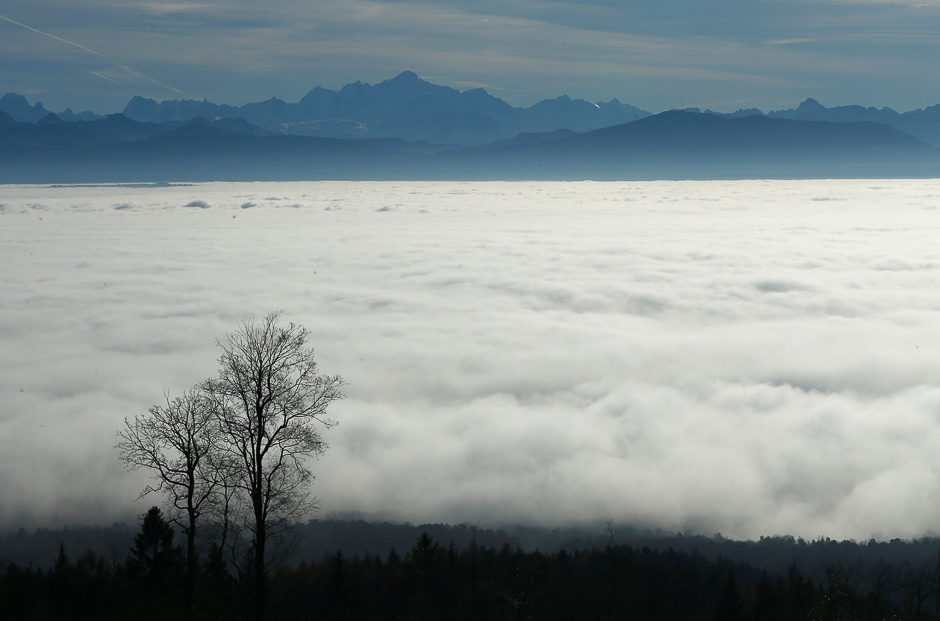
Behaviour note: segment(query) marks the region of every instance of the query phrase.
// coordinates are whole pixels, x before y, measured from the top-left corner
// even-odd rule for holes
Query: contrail
[[[90,73],[108,81],[115,83],[122,86],[127,86],[115,80],[93,71],[90,72]]]
[[[39,30],[1,15],[0,19],[2,19],[36,33],[52,38],[56,40],[73,46],[105,59],[113,63],[123,70],[152,82],[160,86],[178,93],[187,94],[186,92],[164,84],[156,80],[138,72],[132,70],[126,66],[120,64],[112,58],[86,47],[51,34]],[[116,83],[122,86],[126,86],[121,83],[97,73],[91,72],[95,75],[102,78]]]
[[[71,42],[56,36],[36,29],[1,15],[0,14],[0,19],[2,19],[42,35],[47,36],[67,44],[72,45],[86,51],[111,61],[114,62],[113,60],[102,54],[76,43]]]
[[[160,82],[150,77],[130,69],[127,66],[119,65],[119,67],[132,74],[138,76],[154,83],[165,88],[181,94],[190,94],[186,92],[167,85]]]

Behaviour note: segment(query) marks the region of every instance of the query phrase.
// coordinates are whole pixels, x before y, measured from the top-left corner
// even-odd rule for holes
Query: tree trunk
[[[266,528],[263,517],[258,517],[255,542],[254,570],[255,594],[255,617],[256,621],[263,621],[265,613],[265,606],[266,602],[265,593],[265,567],[264,560],[265,556]]]
[[[184,602],[184,617],[185,621],[192,621],[194,610],[194,599],[196,574],[198,570],[195,549],[196,521],[196,514],[194,509],[189,508],[189,525],[187,533],[187,555],[186,562],[187,572],[185,585]]]

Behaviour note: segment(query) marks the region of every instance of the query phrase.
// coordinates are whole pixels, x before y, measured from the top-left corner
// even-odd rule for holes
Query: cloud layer
[[[323,513],[355,511],[415,522],[519,521],[549,525],[604,519],[743,537],[786,532],[806,536],[910,536],[936,530],[940,512],[940,304],[936,212],[940,181],[752,181],[746,182],[560,183],[388,183],[218,184],[164,188],[58,188],[6,186],[0,206],[3,308],[0,318],[0,395],[0,485],[8,500],[0,509],[2,526],[108,521],[141,511],[147,501],[133,502],[145,479],[123,471],[112,447],[121,421],[213,374],[218,353],[213,341],[246,317],[278,310],[309,329],[323,370],[346,377],[349,397],[331,412],[341,425],[327,433],[329,455],[313,465]]]

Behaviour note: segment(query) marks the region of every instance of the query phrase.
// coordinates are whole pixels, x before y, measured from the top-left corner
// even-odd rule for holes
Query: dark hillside
[[[934,177],[940,174],[940,150],[881,124],[810,122],[754,116],[728,119],[712,115],[674,111],[583,134],[560,132],[522,135],[487,146],[456,149],[398,139],[344,139],[272,134],[241,119],[192,119],[184,122],[142,123],[117,114],[95,121],[0,124],[0,183],[103,183],[177,181],[408,180],[496,180],[820,178]]]
[[[521,539],[539,537],[549,541],[575,533],[532,529],[497,531],[445,525],[415,526],[316,520],[298,529],[300,544],[296,556],[273,571],[268,582],[271,603],[268,618],[282,620],[305,619],[511,619],[569,620],[622,619],[710,621],[739,621],[833,619],[927,621],[937,613],[938,580],[936,574],[938,540],[858,544],[824,539],[808,542],[787,537],[766,538],[756,542],[626,531],[618,541],[617,531],[585,536],[583,543],[538,549],[519,546]],[[183,615],[182,576],[185,571],[180,547],[151,548],[146,531],[116,525],[110,528],[12,533],[0,538],[0,618],[73,620],[179,618]],[[251,606],[250,572],[239,566],[241,555],[220,554],[213,541],[204,541],[192,619],[239,620]],[[42,545],[42,563],[25,560],[21,554],[32,544]]]
[[[496,145],[452,154],[454,169],[468,170],[483,178],[500,173],[507,177],[543,179],[559,178],[614,179],[888,177],[934,176],[940,171],[940,160],[937,149],[885,125],[876,123],[840,123],[797,121],[759,116],[725,118],[714,115],[679,111],[670,111],[629,123],[535,144],[512,144]]]

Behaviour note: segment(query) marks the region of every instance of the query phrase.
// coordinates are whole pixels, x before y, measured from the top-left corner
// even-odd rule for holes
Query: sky
[[[376,84],[409,69],[428,81],[464,90],[478,86],[518,107],[564,94],[594,101],[619,100],[652,112],[694,106],[721,111],[757,107],[763,110],[791,108],[810,96],[829,106],[858,104],[906,111],[940,104],[937,79],[940,50],[940,0],[594,0],[539,2],[528,0],[320,0],[316,2],[233,0],[4,0],[0,13],[0,92],[17,92],[53,111],[119,112],[134,95],[162,100],[195,98],[236,105],[277,97],[293,103],[315,86],[337,89],[356,80]]]
[[[422,523],[534,524],[551,527],[604,521],[741,538],[778,534],[855,539],[909,537],[938,532],[940,513],[940,258],[936,180],[488,183],[343,182],[211,184],[162,188],[5,186],[0,203],[0,287],[5,295],[0,321],[0,490],[0,529],[129,521],[159,499],[136,499],[148,478],[124,471],[114,446],[123,421],[215,374],[220,351],[215,343],[245,319],[275,311],[307,328],[322,372],[344,376],[347,397],[328,412],[340,425],[321,433],[330,446],[312,465],[321,516],[348,515]]]

